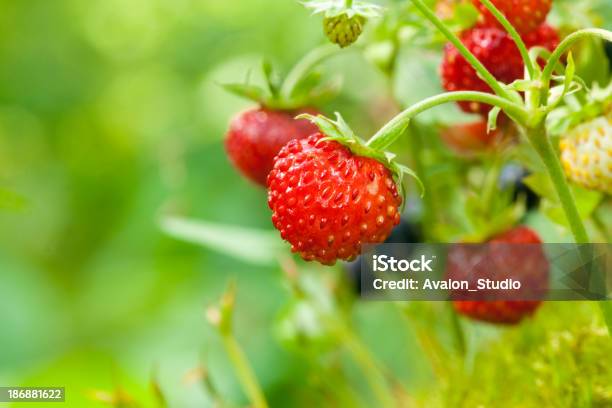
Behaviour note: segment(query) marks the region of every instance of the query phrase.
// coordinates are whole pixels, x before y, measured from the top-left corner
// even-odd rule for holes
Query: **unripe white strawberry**
[[[338,45],[342,48],[349,46],[357,40],[363,31],[366,20],[362,15],[356,15],[349,17],[346,13],[331,17],[326,17],[323,22],[324,32],[330,41]]]
[[[380,16],[381,12],[381,8],[378,4],[369,3],[369,0],[355,0],[347,2],[343,1],[317,0],[310,0],[303,3],[307,8],[313,10],[314,14],[324,14],[323,24],[324,32],[330,41],[338,45],[343,48],[352,44],[359,38],[368,19]]]
[[[567,176],[573,182],[588,189],[601,191],[612,195],[612,119],[601,116],[576,127],[560,142],[561,160]]]

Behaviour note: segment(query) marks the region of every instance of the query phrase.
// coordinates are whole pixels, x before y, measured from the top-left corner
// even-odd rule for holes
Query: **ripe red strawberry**
[[[496,28],[475,28],[466,32],[460,37],[463,43],[493,75],[498,80],[507,84],[524,77],[524,64],[518,49],[511,38],[506,32]],[[446,46],[443,60],[440,68],[443,87],[449,91],[459,91],[466,90],[488,92],[492,92],[489,86],[478,76],[476,72],[454,46],[450,43]],[[524,38],[528,47],[541,46],[552,51],[558,44],[558,36],[553,28],[545,24]],[[459,102],[460,107],[466,112],[486,114],[490,111],[491,106],[474,102]]]
[[[537,46],[543,47],[551,51],[555,49],[559,45],[560,41],[560,36],[558,30],[547,23],[543,23],[537,28],[533,31],[523,36],[523,39],[527,47],[529,48]]]
[[[317,113],[311,109],[305,109],[297,111],[279,111],[263,108],[257,108],[245,111],[237,115],[231,122],[225,143],[227,153],[234,166],[245,176],[251,180],[265,187],[267,176],[273,166],[274,158],[285,144],[291,140],[304,138],[318,132],[318,128],[308,120],[302,119],[296,120],[295,116],[304,113]]]
[[[484,151],[494,145],[501,135],[501,131],[495,130],[488,132],[487,127],[487,122],[483,120],[474,122],[454,125],[442,129],[440,136],[447,146],[457,154],[470,156],[476,153]]]
[[[507,33],[496,28],[476,28],[465,32],[460,39],[465,45],[500,82],[509,83],[523,77],[523,62],[517,47]],[[478,76],[476,72],[451,43],[446,46],[441,69],[442,86],[449,91],[460,91],[464,90],[488,92],[492,92],[490,87]],[[460,102],[460,107],[467,112],[486,114],[490,111],[491,106],[473,102]]]
[[[534,231],[524,226],[520,226],[493,238],[487,244],[478,246],[458,246],[450,249],[447,262],[447,276],[459,280],[468,280],[471,288],[476,288],[478,279],[488,279],[502,280],[510,278],[521,282],[521,288],[516,291],[502,293],[484,290],[476,292],[462,291],[453,291],[453,298],[463,300],[455,300],[453,304],[457,312],[474,319],[492,323],[505,324],[516,324],[536,311],[541,304],[541,300],[545,295],[548,287],[549,271],[549,264],[541,245],[542,241]]]
[[[546,20],[546,18],[552,7],[552,0],[490,0],[506,17],[519,33],[524,34],[530,33]],[[496,19],[479,0],[472,0],[476,7],[480,10],[481,14],[479,17],[479,25],[486,27],[497,27],[501,28],[501,24]]]
[[[307,261],[315,260],[328,265],[334,264],[337,259],[351,260],[360,253],[362,243],[382,243],[400,221],[399,207],[402,200],[390,171],[377,160],[356,155],[337,141],[322,140],[325,136],[319,133],[308,138],[289,142],[276,157],[274,167],[268,177],[269,194],[268,203],[273,212],[272,219],[274,225],[281,233],[281,237],[292,244],[292,250],[299,253]]]
[[[536,47],[537,46],[542,47],[552,52],[560,44],[560,36],[558,30],[546,23],[544,23],[535,30],[528,34],[523,36],[523,40],[528,48]],[[543,68],[546,64],[546,60],[540,57],[538,60],[540,66]]]

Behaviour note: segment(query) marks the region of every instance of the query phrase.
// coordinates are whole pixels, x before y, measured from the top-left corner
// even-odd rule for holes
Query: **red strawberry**
[[[488,132],[487,127],[487,122],[483,120],[475,122],[455,125],[442,129],[440,134],[442,139],[451,150],[460,155],[470,155],[487,150],[498,140],[502,133],[498,130]]]
[[[461,38],[464,44],[500,82],[509,83],[523,77],[523,61],[513,40],[503,31],[496,28],[475,28],[464,33]],[[478,76],[476,72],[453,45],[449,43],[445,49],[444,57],[441,67],[441,75],[443,87],[449,91],[459,91],[466,90],[475,91],[492,92],[489,86]],[[487,114],[490,110],[491,106],[473,102],[462,102],[458,104],[467,112]]]
[[[523,40],[528,48],[536,47],[537,46],[542,47],[552,52],[560,44],[560,37],[557,29],[545,23],[544,23],[535,30],[524,36]],[[543,68],[546,62],[544,59],[539,59],[538,61]]]
[[[508,278],[521,281],[521,288],[512,292],[500,292],[481,290],[477,292],[461,291],[453,291],[453,298],[457,299],[453,303],[457,312],[477,320],[501,324],[516,324],[536,311],[541,304],[540,300],[545,294],[548,288],[549,264],[541,246],[542,242],[537,234],[529,228],[522,226],[513,229],[490,240],[488,244],[477,246],[458,246],[450,249],[447,262],[447,276],[453,279],[470,281],[470,288],[475,287],[478,279],[487,279],[503,280]]]
[[[292,244],[292,250],[299,253],[306,261],[315,260],[328,265],[334,264],[337,259],[351,260],[360,253],[362,243],[382,243],[400,221],[399,207],[402,201],[391,173],[385,166],[375,159],[356,155],[337,141],[322,140],[325,136],[319,133],[306,139],[290,141],[280,152],[268,177],[269,194],[268,203],[273,212],[272,219],[275,226],[281,233],[281,237]]]
[[[317,132],[318,128],[307,120],[293,118],[302,113],[317,113],[311,109],[304,109],[296,111],[280,111],[263,108],[257,108],[245,111],[239,114],[231,121],[229,130],[227,134],[225,144],[227,153],[234,166],[245,176],[251,180],[265,187],[267,176],[273,166],[273,160],[283,146],[291,140],[305,138]]]
[[[552,0],[490,0],[506,17],[519,33],[526,34],[533,31],[546,20],[546,18],[552,7]],[[480,11],[479,24],[485,27],[497,27],[501,28],[501,24],[496,19],[479,0],[472,0],[475,5]]]
[[[560,38],[558,30],[546,23],[544,23],[535,30],[528,34],[522,37],[527,47],[529,48],[537,46],[543,47],[551,51],[555,49],[560,43]]]
[[[466,32],[460,37],[463,43],[493,75],[498,80],[507,84],[524,77],[524,64],[518,49],[509,35],[505,32],[496,28],[475,28]],[[443,87],[449,91],[457,91],[466,90],[488,92],[492,92],[489,86],[478,76],[476,72],[452,44],[447,44],[440,70]],[[547,24],[544,24],[537,29],[524,37],[527,47],[541,46],[551,51],[558,45],[559,39],[555,29]],[[491,106],[473,102],[460,102],[460,107],[467,112],[486,114],[490,111]]]

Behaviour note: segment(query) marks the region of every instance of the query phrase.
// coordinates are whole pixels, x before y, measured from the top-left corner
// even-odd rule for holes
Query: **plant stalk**
[[[527,129],[527,136],[532,145],[542,160],[548,172],[549,176],[556,191],[560,201],[576,243],[581,244],[590,243],[589,238],[575,203],[575,200],[567,182],[562,166],[547,134],[543,124],[534,129]]]
[[[235,338],[231,333],[222,333],[222,341],[228,355],[235,369],[239,380],[242,386],[249,398],[253,407],[258,408],[267,408],[268,406],[266,400],[255,375],[246,357],[244,352]]]
[[[356,362],[359,366],[368,383],[372,389],[378,401],[378,406],[391,408],[397,406],[386,380],[377,363],[368,350],[355,335],[351,330],[341,323],[337,323],[336,328],[338,337],[347,348]]]
[[[594,37],[603,39],[612,42],[612,32],[607,30],[592,28],[594,29],[584,29],[575,32],[566,37],[552,53],[542,73],[542,84],[545,85],[543,89],[543,96],[542,100],[546,101],[548,97],[549,86],[554,70],[561,58],[576,42],[589,37]]]
[[[408,125],[411,119],[415,116],[429,109],[445,103],[463,101],[478,102],[501,107],[507,114],[521,123],[525,123],[527,116],[527,112],[520,106],[504,98],[488,93],[469,91],[459,91],[440,94],[426,99],[413,105],[399,114],[389,122],[382,128],[368,141],[367,145],[373,148],[382,150],[388,147],[398,138]]]
[[[496,79],[489,71],[445,24],[422,0],[411,0],[412,2],[426,18],[432,22],[438,29],[457,49],[461,54],[464,57],[496,94],[507,99],[511,98],[510,94],[502,87]]]
[[[535,67],[524,42],[520,35],[514,27],[500,10],[496,8],[494,4],[489,0],[479,0],[494,16],[508,33],[515,43],[524,61],[530,79],[535,78]]]

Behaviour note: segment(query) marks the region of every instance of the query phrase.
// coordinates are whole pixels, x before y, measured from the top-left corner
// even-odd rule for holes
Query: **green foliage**
[[[59,385],[67,387],[66,407],[141,406],[245,406],[248,402],[216,330],[205,322],[203,310],[221,296],[229,280],[237,280],[234,333],[272,406],[372,406],[385,392],[381,377],[401,404],[426,407],[521,406],[610,406],[610,341],[593,303],[548,303],[534,319],[517,328],[501,329],[465,322],[453,325],[446,305],[357,302],[341,265],[326,269],[296,264],[302,280],[296,284],[282,272],[291,256],[270,223],[265,193],[240,180],[224,156],[222,139],[231,115],[252,103],[226,93],[218,84],[235,84],[265,56],[290,79],[293,64],[325,39],[299,3],[291,1],[107,0],[3,1],[0,24],[0,310],[0,385]],[[386,1],[390,13],[369,21],[360,47],[316,63],[319,68],[296,74],[285,88],[268,63],[245,84],[230,89],[258,101],[279,93],[295,106],[314,100],[324,112],[342,111],[358,136],[372,134],[403,106],[440,92],[437,70],[443,38],[407,1]],[[428,240],[444,241],[483,236],[485,230],[516,221],[523,209],[501,203],[509,197],[499,194],[497,205],[488,206],[479,198],[485,175],[482,157],[463,160],[444,147],[439,137],[440,126],[474,119],[448,104],[414,120],[393,147],[399,160],[409,163],[428,189],[422,200],[414,181],[408,190],[407,215],[425,223]],[[558,0],[556,19],[568,27],[598,25],[610,28],[612,18],[607,1]],[[574,85],[590,87],[610,74],[598,40],[576,45]],[[542,166],[527,153],[503,151],[504,160],[517,156],[534,171],[527,182],[546,199],[544,210],[554,221],[563,222],[552,188],[541,175]],[[604,226],[610,225],[610,203],[597,193],[574,189],[580,214]],[[560,230],[537,211],[526,216],[550,242],[558,239]],[[448,22],[456,31],[474,23],[474,7],[463,3]],[[570,108],[582,98],[580,91],[563,99]],[[457,328],[467,329],[467,344],[457,340]],[[571,94],[560,75],[554,81]],[[556,133],[573,124],[565,120]],[[554,113],[566,118],[572,109]],[[347,85],[339,90],[340,76]]]

